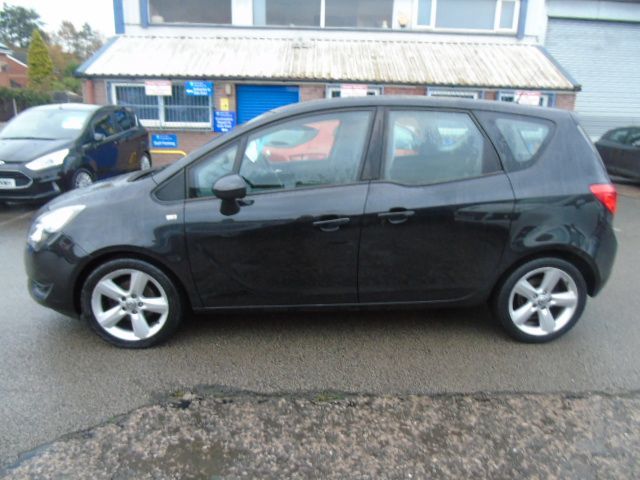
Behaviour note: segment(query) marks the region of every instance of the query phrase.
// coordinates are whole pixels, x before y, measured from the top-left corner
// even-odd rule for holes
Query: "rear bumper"
[[[597,268],[597,273],[592,296],[596,296],[606,284],[610,277],[613,267],[618,246],[612,224],[610,222],[599,237],[599,243],[593,257]]]

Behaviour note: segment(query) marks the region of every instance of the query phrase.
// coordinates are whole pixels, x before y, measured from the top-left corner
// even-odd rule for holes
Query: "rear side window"
[[[549,138],[554,126],[553,122],[543,119],[518,115],[503,114],[484,112],[479,112],[478,114],[496,143],[505,163],[505,169],[512,172],[524,169],[533,164]]]
[[[434,111],[399,110],[390,112],[388,116],[385,165],[383,179],[406,185],[426,185],[477,177],[500,170],[500,165],[495,152],[488,141],[467,113]]]
[[[627,138],[629,130],[627,129],[618,129],[609,132],[605,135],[605,139],[613,142],[618,143],[624,144]]]

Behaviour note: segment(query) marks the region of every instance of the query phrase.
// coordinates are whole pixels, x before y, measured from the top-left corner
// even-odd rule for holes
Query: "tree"
[[[87,59],[97,50],[102,46],[103,40],[101,36],[97,31],[93,30],[89,24],[85,23],[79,31],[70,21],[63,21],[60,27],[54,36],[54,42],[61,46],[63,51],[76,57],[77,61],[81,62]]]
[[[42,28],[43,24],[38,13],[32,9],[5,4],[0,12],[0,40],[12,49],[23,49],[28,47],[33,31]]]
[[[28,66],[29,86],[35,90],[43,92],[47,92],[51,90],[52,85],[54,78],[54,66],[47,46],[39,30],[35,29],[33,33],[28,53]]]

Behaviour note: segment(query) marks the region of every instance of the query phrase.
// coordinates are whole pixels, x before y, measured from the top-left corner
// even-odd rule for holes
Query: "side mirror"
[[[235,174],[231,174],[218,179],[213,186],[213,193],[219,198],[223,200],[236,200],[246,197],[247,185],[244,179],[239,175]]]
[[[93,137],[96,142],[101,142],[105,140],[106,139],[106,135],[101,133],[95,132]]]

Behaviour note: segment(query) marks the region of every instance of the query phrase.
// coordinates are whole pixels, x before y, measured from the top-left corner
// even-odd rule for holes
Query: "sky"
[[[63,20],[69,20],[78,27],[87,22],[93,29],[97,30],[106,37],[114,35],[114,27],[113,4],[113,0],[6,0],[0,2],[16,6],[20,6],[33,9],[40,15],[45,24],[44,31],[56,31]]]

